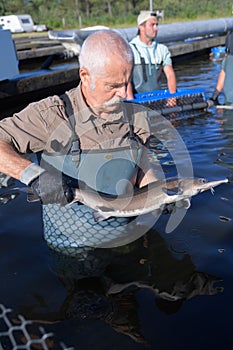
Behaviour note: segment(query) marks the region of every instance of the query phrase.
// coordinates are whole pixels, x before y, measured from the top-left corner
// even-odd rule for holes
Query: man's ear
[[[83,85],[85,86],[90,84],[90,76],[88,71],[86,71],[88,70],[84,68],[80,68],[79,73],[80,79]]]

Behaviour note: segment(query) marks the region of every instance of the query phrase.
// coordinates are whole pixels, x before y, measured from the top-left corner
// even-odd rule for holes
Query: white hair
[[[130,46],[126,40],[119,34],[111,30],[102,30],[94,33],[88,36],[82,45],[79,57],[80,68],[85,68],[94,77],[102,75],[104,71],[106,65],[109,61],[109,55],[113,53],[115,58],[127,62],[125,63],[133,64],[133,54]],[[114,67],[114,61],[113,64]]]

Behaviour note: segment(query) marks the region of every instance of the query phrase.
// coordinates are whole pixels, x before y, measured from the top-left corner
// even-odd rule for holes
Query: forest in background
[[[164,10],[164,23],[168,23],[184,21],[189,21],[218,18],[233,16],[233,0],[163,0],[159,1],[147,0],[0,0],[0,16],[12,14],[22,14],[26,13],[31,15],[35,24],[46,24],[49,28],[56,29],[77,29],[88,26],[99,25],[103,25],[111,27],[132,27],[136,26],[136,20],[137,16],[141,10]]]

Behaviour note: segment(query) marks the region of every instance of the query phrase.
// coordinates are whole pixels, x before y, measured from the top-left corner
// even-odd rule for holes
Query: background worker
[[[72,187],[77,187],[80,181],[84,182],[90,187],[97,191],[115,195],[125,193],[133,186],[141,187],[155,180],[155,175],[149,164],[146,145],[150,134],[150,130],[147,122],[145,108],[122,101],[126,98],[127,87],[132,73],[133,63],[133,55],[129,44],[118,34],[109,30],[96,32],[88,37],[83,44],[80,55],[80,85],[61,96],[52,96],[31,104],[23,110],[13,116],[0,121],[0,171],[30,186],[43,205],[44,237],[47,243],[52,249],[70,255],[76,254],[77,248],[85,246],[101,246],[102,242],[110,241],[128,233],[128,223],[133,220],[126,218],[111,218],[101,223],[95,223],[93,216],[93,210],[85,205],[74,203],[67,206],[73,199],[73,192]],[[41,160],[39,165],[22,155],[42,152]],[[132,236],[136,232],[131,230]]]
[[[223,60],[222,64],[222,68],[219,74],[215,90],[211,98],[217,106],[218,103],[218,97],[222,91],[224,95],[224,104],[228,105],[232,105],[233,103],[233,78],[232,80],[233,74],[233,32],[229,31],[227,35],[226,40],[226,55]]]
[[[134,38],[130,42],[134,55],[134,66],[132,80],[128,90],[128,98],[133,99],[134,94],[137,93],[161,89],[161,79],[162,71],[166,74],[168,88],[171,94],[176,92],[176,76],[172,65],[171,54],[166,46],[157,42],[156,38],[158,31],[158,21],[156,13],[148,11],[141,11],[137,19],[138,29],[138,35]]]

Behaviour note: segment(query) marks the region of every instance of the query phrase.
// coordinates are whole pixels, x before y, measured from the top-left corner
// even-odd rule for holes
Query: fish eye
[[[200,184],[204,184],[208,182],[207,181],[205,178],[200,178],[199,181]]]

